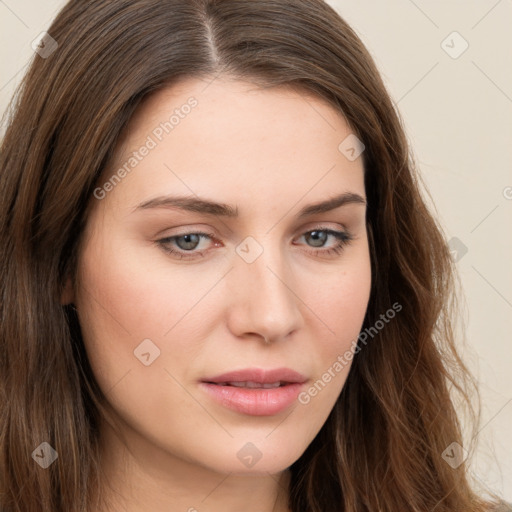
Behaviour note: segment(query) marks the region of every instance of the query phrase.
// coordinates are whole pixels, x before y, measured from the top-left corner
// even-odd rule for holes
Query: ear
[[[67,278],[66,282],[63,289],[62,290],[60,301],[61,305],[67,305],[74,302],[75,298],[75,296],[73,288],[73,284],[71,278]]]

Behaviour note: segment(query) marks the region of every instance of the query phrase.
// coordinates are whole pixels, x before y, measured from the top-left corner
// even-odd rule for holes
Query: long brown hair
[[[365,147],[363,155],[368,203],[367,220],[372,266],[372,290],[363,328],[371,328],[394,302],[403,306],[400,314],[358,351],[344,388],[326,423],[302,456],[291,467],[290,507],[293,512],[394,512],[405,509],[416,512],[481,512],[491,505],[476,494],[469,481],[468,460],[453,468],[442,455],[455,442],[471,453],[473,447],[464,445],[462,427],[454,405],[457,396],[476,432],[479,415],[470,398],[479,394],[475,382],[457,353],[453,325],[455,279],[453,265],[443,232],[426,206],[401,122],[372,60],[359,38],[331,7],[320,0],[72,0],[63,8],[47,32],[59,44],[50,55],[36,55],[11,107],[0,158],[0,284],[1,288],[0,333],[0,504],[7,512],[86,512],[93,506],[91,499],[100,479],[99,420],[105,400],[88,365],[76,313],[58,302],[67,276],[74,276],[89,204],[100,175],[112,158],[116,141],[142,99],[182,77],[215,77],[221,73],[266,87],[285,85],[325,100],[342,114]],[[58,462],[43,470],[30,455],[45,441],[59,453]]]

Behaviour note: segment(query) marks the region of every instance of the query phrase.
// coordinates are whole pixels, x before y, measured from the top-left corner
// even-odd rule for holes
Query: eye
[[[202,238],[213,239],[214,235],[213,233],[198,232],[192,232],[190,233],[185,233],[180,235],[176,235],[159,240],[157,242],[166,252],[180,259],[200,256],[204,256],[204,252],[199,251],[195,251],[199,245]],[[175,248],[177,245],[178,251],[170,245],[175,243]]]
[[[165,252],[179,259],[190,259],[204,256],[210,249],[207,247],[202,251],[197,249],[200,245],[201,239],[209,239],[214,241],[216,246],[222,245],[215,237],[213,233],[199,232],[191,232],[167,237],[156,241],[157,244],[162,247]],[[339,231],[323,227],[319,227],[312,230],[305,232],[299,239],[303,237],[313,250],[306,250],[312,254],[326,256],[341,253],[345,246],[349,244],[355,238],[347,231]],[[334,245],[325,248],[325,244],[330,238],[334,240]]]
[[[324,227],[318,227],[313,230],[307,232],[302,235],[309,243],[313,243],[309,247],[320,248],[320,250],[316,249],[312,251],[307,251],[320,255],[327,255],[338,254],[342,252],[342,250],[354,240],[354,236],[347,231],[339,231]],[[333,237],[335,241],[331,247],[325,248],[325,244],[329,237]]]

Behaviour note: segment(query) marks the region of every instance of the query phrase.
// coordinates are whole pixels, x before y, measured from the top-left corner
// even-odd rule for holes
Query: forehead
[[[340,143],[351,134],[351,129],[340,112],[317,97],[285,87],[262,88],[252,83],[218,78],[213,80],[187,79],[154,93],[140,105],[127,127],[116,149],[116,157],[105,176],[105,180],[123,166],[129,171],[116,191],[117,197],[123,190],[134,201],[142,201],[150,196],[179,192],[215,198],[228,203],[247,204],[266,199],[291,206],[306,195],[313,200],[349,190],[364,193],[363,167],[362,158],[351,161],[339,150]]]

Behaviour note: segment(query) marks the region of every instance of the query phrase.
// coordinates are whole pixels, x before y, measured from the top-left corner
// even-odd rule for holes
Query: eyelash
[[[321,249],[309,251],[315,255],[336,255],[341,253],[355,238],[352,234],[347,231],[338,231],[320,226],[314,229],[306,231],[302,236],[316,232],[322,232],[335,237],[337,241],[336,245],[327,249]],[[194,259],[198,257],[204,257],[206,251],[186,251],[169,248],[168,244],[177,239],[189,235],[197,235],[214,239],[215,237],[213,233],[199,232],[190,232],[177,235],[175,235],[158,240],[156,242],[166,253],[180,259]]]

